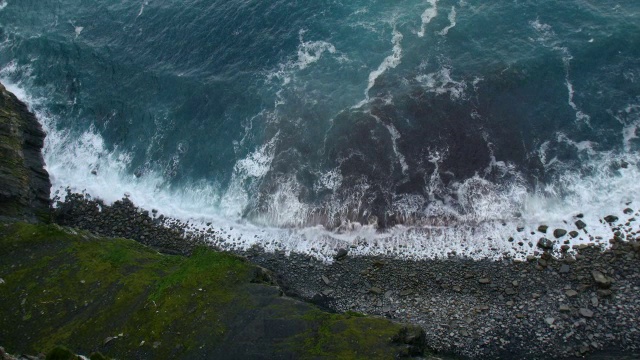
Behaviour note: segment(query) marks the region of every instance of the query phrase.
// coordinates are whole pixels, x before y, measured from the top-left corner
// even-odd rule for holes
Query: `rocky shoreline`
[[[575,227],[594,243],[571,246],[555,242],[582,235],[573,230],[556,229],[552,231],[543,225],[530,234],[540,240],[526,244],[539,249],[523,261],[508,259],[498,261],[469,259],[451,254],[450,258],[433,260],[406,260],[390,257],[356,256],[346,248],[336,249],[335,260],[328,264],[306,254],[267,251],[257,246],[247,250],[236,246],[231,236],[208,226],[204,228],[138,208],[126,197],[110,205],[84,194],[67,193],[62,202],[56,195],[53,215],[49,211],[49,181],[40,152],[44,134],[28,108],[0,86],[0,135],[2,142],[0,161],[0,218],[47,222],[51,214],[57,224],[89,231],[98,235],[133,239],[164,253],[190,255],[200,244],[239,254],[274,272],[278,283],[287,295],[311,302],[333,311],[379,315],[402,322],[418,325],[425,331],[420,336],[420,346],[461,357],[479,359],[539,359],[585,357],[597,359],[623,359],[640,358],[640,244],[635,219],[640,213],[630,208],[624,209],[620,219],[614,216],[605,217],[600,223],[611,229],[610,247],[606,251],[602,245],[607,239],[594,237],[586,232],[588,225],[577,216]],[[416,338],[401,340],[404,347]],[[4,316],[13,316],[15,312],[7,311]]]
[[[340,312],[352,311],[383,316],[400,321],[419,325],[426,331],[426,344],[429,348],[467,358],[482,359],[507,359],[518,358],[537,359],[586,357],[599,358],[637,358],[640,353],[640,244],[636,239],[637,233],[628,230],[618,219],[609,218],[612,230],[611,247],[605,251],[597,244],[566,247],[552,256],[550,244],[542,240],[538,244],[539,252],[525,261],[507,259],[502,261],[472,260],[453,256],[448,259],[414,261],[380,257],[349,256],[347,249],[341,249],[332,264],[324,263],[304,254],[278,252],[270,253],[258,247],[235,252],[275,272],[279,283],[287,295],[313,302],[327,309]],[[165,252],[188,254],[196,245],[208,243],[216,234],[211,230],[198,230],[196,226],[137,208],[127,197],[109,206],[86,195],[69,193],[54,211],[56,221],[62,225],[82,228],[102,235],[132,238]],[[546,228],[540,227],[541,239],[545,239]],[[628,208],[629,217],[639,215]]]

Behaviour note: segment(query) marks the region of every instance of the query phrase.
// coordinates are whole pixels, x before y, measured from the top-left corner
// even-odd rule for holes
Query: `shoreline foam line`
[[[432,202],[425,210],[419,202],[417,209],[429,220],[412,226],[399,225],[380,233],[374,226],[354,223],[334,231],[318,226],[298,228],[284,228],[254,224],[239,216],[232,218],[225,216],[216,205],[220,199],[220,189],[201,183],[174,190],[169,189],[162,177],[153,173],[137,178],[127,172],[128,153],[117,151],[109,151],[98,133],[91,129],[78,136],[57,128],[56,118],[48,115],[45,99],[34,99],[22,86],[3,80],[11,90],[35,112],[47,132],[45,158],[56,191],[68,187],[77,192],[85,191],[110,203],[119,199],[127,192],[136,205],[148,210],[155,209],[167,216],[190,222],[203,228],[224,229],[222,235],[238,240],[222,245],[243,248],[259,245],[270,251],[301,252],[329,262],[338,247],[351,247],[353,255],[383,255],[401,258],[441,258],[453,253],[474,258],[501,258],[505,256],[523,258],[535,251],[538,238],[545,235],[536,231],[539,224],[546,224],[550,229],[561,228],[574,231],[575,214],[583,212],[588,231],[573,239],[562,237],[572,245],[594,242],[606,247],[612,235],[611,225],[602,222],[603,216],[614,215],[626,221],[631,217],[624,213],[626,207],[638,207],[640,203],[634,195],[640,193],[640,155],[633,153],[616,154],[612,152],[595,154],[578,169],[564,171],[559,178],[536,193],[528,193],[522,185],[514,183],[505,188],[476,177],[456,185],[466,214],[459,214],[445,203]],[[640,233],[636,222],[631,222],[623,229],[626,234]],[[613,163],[625,165],[612,170]],[[99,164],[97,175],[90,173]],[[517,211],[522,214],[518,217],[512,214]]]

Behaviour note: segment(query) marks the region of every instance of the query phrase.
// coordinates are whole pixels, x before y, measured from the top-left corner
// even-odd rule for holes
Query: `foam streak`
[[[448,19],[450,23],[450,25],[446,26],[446,27],[438,33],[443,36],[444,36],[448,34],[449,30],[456,26],[456,12],[455,7],[452,6],[451,11],[449,14]]]
[[[369,74],[368,81],[368,85],[365,91],[365,99],[353,107],[355,109],[360,108],[370,101],[369,92],[373,87],[378,77],[385,73],[387,70],[395,68],[401,63],[402,57],[402,49],[401,44],[403,36],[394,26],[392,41],[393,45],[392,54],[386,57],[375,71],[373,71]]]
[[[421,18],[422,22],[420,31],[417,33],[418,37],[424,37],[426,29],[426,27],[432,20],[434,18],[438,15],[437,2],[439,0],[428,0],[428,3],[432,6],[425,10],[421,16]]]

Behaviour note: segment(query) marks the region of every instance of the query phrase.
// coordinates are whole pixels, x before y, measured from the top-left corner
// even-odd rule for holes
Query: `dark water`
[[[355,223],[374,224],[380,231],[401,223],[406,228],[477,226],[488,223],[531,224],[542,221],[560,223],[580,210],[596,218],[638,198],[638,128],[640,124],[640,1],[460,1],[434,0],[378,1],[124,0],[107,2],[92,0],[3,0],[0,12],[0,77],[38,112],[49,133],[46,156],[56,187],[70,186],[113,201],[127,191],[136,202],[184,217],[211,217],[272,227],[313,227],[347,230]]]

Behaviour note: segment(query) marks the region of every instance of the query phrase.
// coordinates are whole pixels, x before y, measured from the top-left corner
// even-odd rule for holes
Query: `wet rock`
[[[569,265],[565,264],[564,264],[560,267],[559,272],[560,273],[569,273],[571,268],[570,267]]]
[[[345,259],[348,254],[348,250],[343,248],[340,248],[334,258],[334,259],[339,260]]]
[[[546,233],[548,229],[548,226],[546,225],[540,225],[538,228],[538,230],[539,232]]]
[[[574,231],[570,231],[569,234],[572,238],[575,238],[579,236],[579,233],[577,231],[573,230]]]
[[[541,259],[538,260],[538,264],[542,267],[544,268],[548,266],[548,264],[546,260],[541,258]]]
[[[553,234],[555,238],[559,238],[565,236],[567,233],[567,231],[563,229],[555,229],[553,233]]]
[[[569,306],[565,304],[561,304],[559,307],[559,311],[562,312],[570,312],[571,310],[570,306]]]
[[[624,214],[631,214],[633,213],[633,209],[629,208],[626,208],[623,210]]]
[[[545,317],[545,322],[549,325],[553,325],[555,321],[555,318],[551,317],[547,317],[546,319]]]
[[[404,345],[403,350],[395,356],[396,358],[419,357],[424,354],[426,339],[426,333],[421,327],[404,327],[390,340],[395,344]]]
[[[604,220],[609,223],[613,223],[617,221],[618,221],[618,217],[617,217],[613,215],[609,215],[605,217],[604,216]]]
[[[580,220],[577,220],[575,223],[575,225],[579,230],[584,229],[587,225],[584,221]]]
[[[591,273],[591,274],[598,287],[602,289],[607,289],[611,287],[611,279],[599,271],[595,270],[594,269]]]
[[[491,283],[491,280],[488,278],[481,278],[477,281],[481,284],[487,284]]]
[[[541,248],[546,250],[553,249],[554,243],[554,242],[544,237],[543,237],[538,240],[537,247]]]

